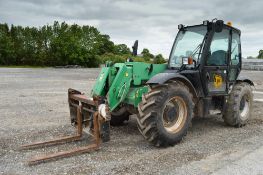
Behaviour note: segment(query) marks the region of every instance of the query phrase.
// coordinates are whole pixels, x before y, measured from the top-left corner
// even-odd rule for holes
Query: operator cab
[[[229,87],[234,83],[241,70],[241,55],[240,30],[233,27],[231,23],[224,24],[224,21],[220,20],[213,20],[212,22],[204,21],[203,24],[191,26],[185,26],[181,24],[178,27],[179,31],[174,42],[170,55],[168,66],[170,70],[175,70],[189,79],[196,87],[200,87],[200,89],[204,89],[204,96],[220,95],[224,95],[228,94]]]

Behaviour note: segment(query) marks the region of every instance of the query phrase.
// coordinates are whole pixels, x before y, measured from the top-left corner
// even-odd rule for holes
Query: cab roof
[[[203,21],[203,24],[193,25],[187,26],[181,25],[183,24],[178,25],[179,31],[181,27],[182,28],[187,28],[201,26],[208,26],[206,27],[210,28],[214,25],[215,25],[217,21],[221,21],[223,22],[223,27],[229,30],[233,30],[239,34],[240,35],[241,35],[241,31],[237,28],[233,27],[231,23],[231,25],[227,24],[224,23],[224,21],[220,20],[218,20],[214,22],[212,21],[213,22],[207,21]]]

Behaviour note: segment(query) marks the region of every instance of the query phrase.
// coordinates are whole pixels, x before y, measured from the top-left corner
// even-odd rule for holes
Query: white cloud
[[[145,47],[149,48],[154,54],[161,53],[168,57],[174,38],[177,32],[177,25],[181,23],[188,25],[202,23],[203,20],[216,18],[228,21],[232,21],[234,25],[242,30],[243,56],[256,56],[259,49],[263,49],[263,24],[262,20],[263,12],[261,9],[263,5],[263,1],[255,0],[246,1],[232,0],[201,0],[197,1],[193,0],[184,1],[168,0],[110,0],[84,0],[80,1],[68,0],[0,0],[0,23],[5,22],[11,24],[27,26],[40,26],[46,24],[53,24],[54,20],[65,21],[71,24],[75,23],[81,25],[92,25],[99,28],[100,32],[110,35],[112,40],[118,43],[125,43],[130,47],[137,38],[139,42],[140,51]]]

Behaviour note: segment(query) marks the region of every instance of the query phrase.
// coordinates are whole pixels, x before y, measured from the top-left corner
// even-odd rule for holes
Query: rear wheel
[[[240,127],[241,127],[246,124],[251,114],[252,108],[253,96],[251,87],[248,83],[242,82],[235,85],[234,85],[233,89],[230,94],[227,102],[223,117],[225,123],[231,126]]]
[[[144,95],[141,103],[139,104],[138,109],[139,113],[137,118],[138,128],[142,135],[150,142],[156,146],[168,146],[173,145],[179,142],[186,134],[192,118],[193,114],[193,105],[192,96],[187,87],[180,83],[173,82],[163,85],[159,85],[151,88],[150,92]]]

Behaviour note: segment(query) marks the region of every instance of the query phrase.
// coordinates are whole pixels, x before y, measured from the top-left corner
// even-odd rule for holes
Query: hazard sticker
[[[217,74],[215,74],[214,77],[214,87],[216,88],[220,88],[222,85],[223,81],[222,76],[221,76]]]

